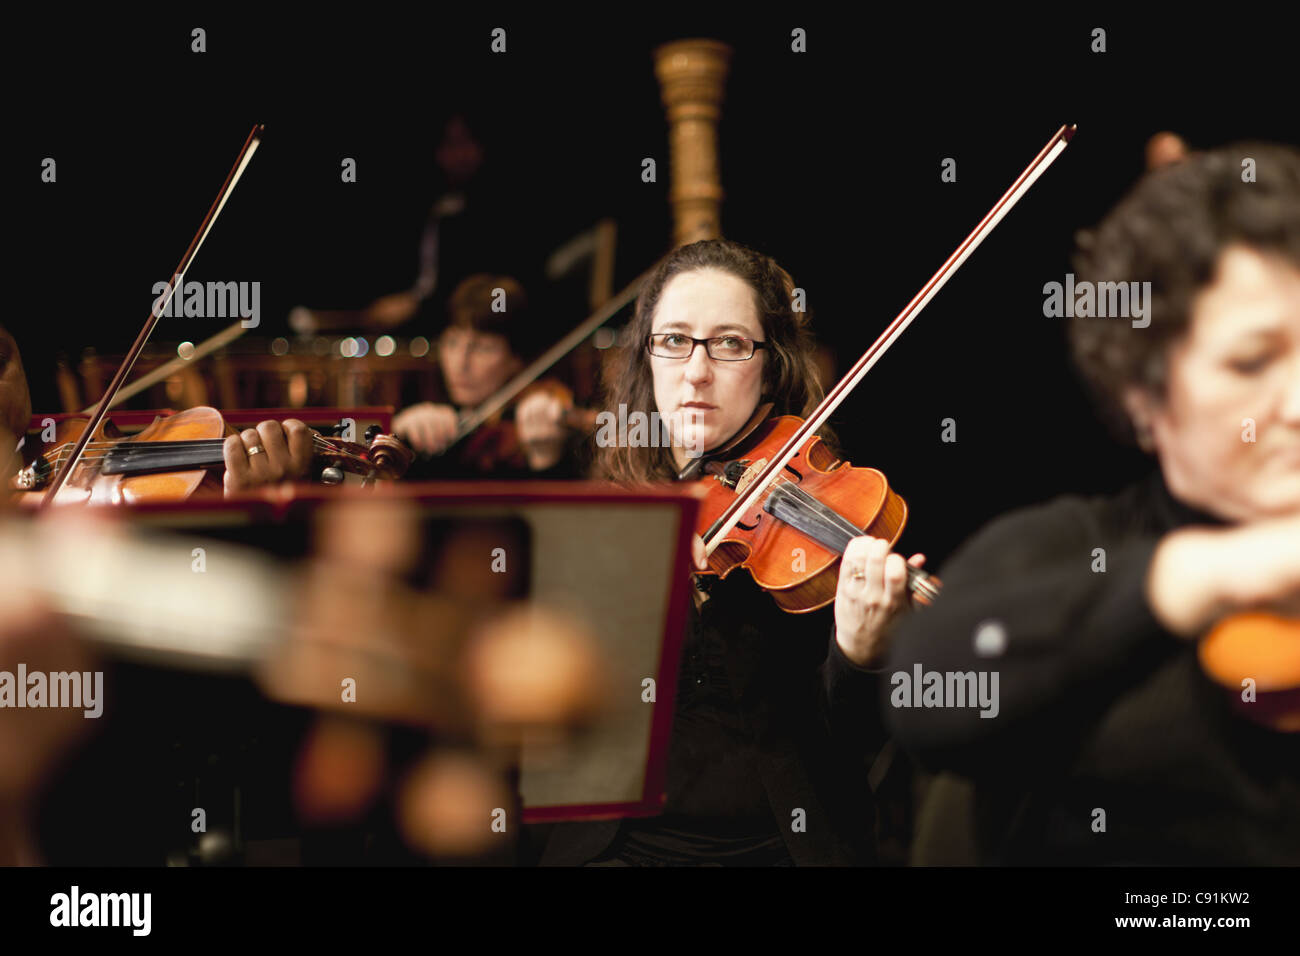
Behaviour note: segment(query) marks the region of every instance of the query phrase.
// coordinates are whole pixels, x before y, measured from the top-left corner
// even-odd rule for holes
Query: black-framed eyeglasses
[[[651,355],[671,359],[689,359],[697,345],[704,345],[709,357],[717,361],[744,361],[752,358],[756,350],[766,348],[766,343],[735,334],[728,334],[702,339],[676,332],[649,334],[647,340],[647,350]]]

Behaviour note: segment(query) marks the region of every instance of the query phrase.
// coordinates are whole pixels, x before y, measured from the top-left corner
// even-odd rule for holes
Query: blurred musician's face
[[[465,328],[453,326],[445,331],[439,341],[439,361],[446,386],[453,404],[464,407],[478,405],[500,388],[520,369],[522,363],[512,351],[507,339],[503,335],[483,333]]]
[[[1134,389],[1125,397],[1136,422],[1147,421],[1169,490],[1186,503],[1231,521],[1248,521],[1300,510],[1300,269],[1285,260],[1237,245],[1223,251],[1213,280],[1195,297],[1189,332],[1170,349],[1167,394],[1159,402]]]
[[[704,346],[699,344],[687,359],[674,359],[651,355],[649,359],[654,380],[655,401],[660,415],[681,423],[687,445],[673,448],[674,459],[680,468],[689,460],[687,449],[706,451],[722,445],[748,421],[760,401],[766,351],[758,348],[750,359],[741,361],[719,361],[709,357]],[[654,317],[651,333],[677,332],[700,340],[733,333],[759,342],[765,339],[751,287],[741,279],[718,269],[701,269],[677,275],[663,288]]]

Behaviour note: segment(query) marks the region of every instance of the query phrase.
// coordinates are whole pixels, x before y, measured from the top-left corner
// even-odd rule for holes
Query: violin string
[[[854,525],[843,515],[821,502],[814,496],[791,479],[781,476],[773,483],[784,486],[785,491],[804,501],[807,506],[812,507],[824,517],[853,537],[866,533]],[[939,593],[938,588],[931,582],[929,573],[908,563],[909,585],[919,593],[932,599],[937,597]]]
[[[805,503],[811,510],[813,514],[828,520],[831,525],[851,537],[855,537],[864,533],[832,508],[826,506],[805,490],[792,481],[778,479],[778,483],[785,485],[784,491],[796,493],[796,500],[808,499]],[[939,596],[938,588],[931,582],[929,572],[908,563],[906,567],[909,587],[923,597],[933,600]],[[841,546],[838,550],[842,556],[845,551]]]
[[[102,449],[106,451],[116,450],[124,454],[140,450],[156,450],[186,448],[221,447],[224,443],[226,438],[196,439],[150,442],[93,442],[87,444],[86,449]],[[332,449],[337,447],[322,436],[313,436],[313,442],[316,447],[328,447]],[[70,446],[66,444],[59,447],[58,454],[65,454]]]
[[[205,443],[218,444],[224,442],[224,438],[206,439],[189,439],[158,441],[132,441],[128,439],[121,439],[117,441],[91,442],[87,444],[86,448],[142,447],[151,446],[162,447],[192,445],[197,445]]]
[[[98,448],[111,449],[186,447],[208,445],[215,446],[223,444],[228,436],[218,438],[203,438],[156,441],[133,441],[126,439],[88,442],[85,448],[90,449]],[[332,444],[332,440],[313,431],[313,442],[317,445]],[[59,446],[60,451],[70,448],[71,442]]]
[[[87,450],[92,448],[103,449],[96,454],[82,454],[81,461],[101,461],[107,457],[122,458],[137,463],[142,459],[162,457],[168,457],[167,453],[189,450],[213,450],[224,445],[225,438],[219,439],[198,439],[158,442],[141,442],[126,446],[117,443],[105,442],[88,443]],[[353,461],[368,462],[365,457],[345,450],[320,435],[313,435],[313,448]],[[61,467],[66,460],[70,445],[60,446],[52,463]]]
[[[786,476],[782,475],[773,480],[772,487],[782,486],[785,491],[839,530],[851,537],[860,536],[866,532],[852,523],[845,517],[819,500]]]
[[[865,533],[864,529],[859,528],[833,508],[826,505],[792,479],[780,474],[772,483],[772,491],[779,485],[783,492],[810,509],[811,513],[853,538]],[[908,563],[909,586],[918,592],[932,599],[938,596],[938,589],[931,583],[929,573]]]
[[[773,484],[784,486],[787,492],[802,500],[807,505],[822,511],[823,516],[842,530],[854,537],[864,534],[865,530],[858,527],[852,523],[843,515],[823,503],[805,489],[792,480],[784,476],[779,476]]]

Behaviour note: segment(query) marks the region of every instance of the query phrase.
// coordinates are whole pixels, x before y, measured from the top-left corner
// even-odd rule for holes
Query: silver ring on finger
[[[253,445],[248,451],[248,457],[250,458],[259,453],[263,453],[263,449],[257,445]]]

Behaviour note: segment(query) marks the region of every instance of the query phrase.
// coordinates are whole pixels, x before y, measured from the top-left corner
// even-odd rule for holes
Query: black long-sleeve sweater
[[[1158,474],[1112,498],[1063,498],[998,519],[969,541],[943,569],[944,592],[933,606],[914,615],[897,630],[882,687],[882,706],[897,741],[926,767],[967,775],[974,781],[976,833],[981,862],[1061,864],[1300,864],[1300,735],[1275,732],[1233,714],[1225,693],[1198,668],[1195,643],[1170,635],[1155,620],[1144,596],[1144,581],[1156,545],[1165,534],[1179,527],[1215,522],[1172,499]],[[978,707],[901,707],[901,673],[915,675],[918,665],[923,673],[998,672],[998,716],[981,718]]]
[[[665,863],[792,862],[798,865],[850,865],[874,863],[874,808],[868,779],[869,763],[886,741],[877,703],[878,675],[847,660],[834,637],[831,609],[797,616],[784,612],[741,571],[714,585],[708,602],[692,617],[683,653],[671,740],[665,814],[652,820],[559,824],[550,832],[541,865],[580,865],[633,844],[636,852],[623,854],[639,862]]]

